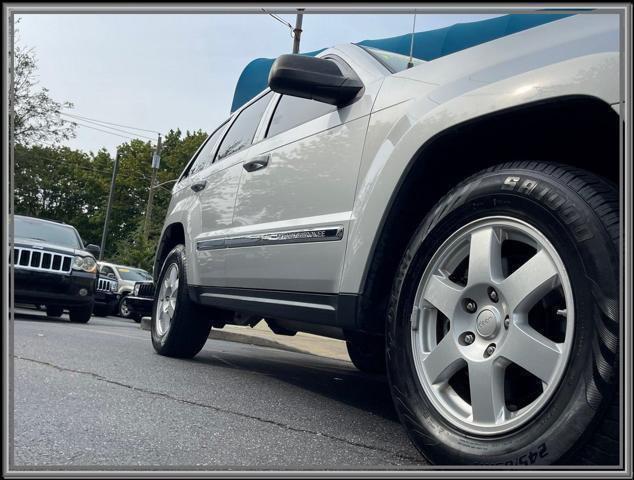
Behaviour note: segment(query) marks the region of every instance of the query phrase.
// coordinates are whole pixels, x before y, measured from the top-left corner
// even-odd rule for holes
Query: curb
[[[298,353],[302,353],[316,355],[316,354],[307,350],[297,348],[272,340],[255,336],[233,332],[225,331],[221,329],[212,329],[209,334],[208,338],[214,340],[220,340],[278,349]],[[139,327],[140,329],[149,331],[151,328],[151,317],[147,316],[148,317],[142,317]]]

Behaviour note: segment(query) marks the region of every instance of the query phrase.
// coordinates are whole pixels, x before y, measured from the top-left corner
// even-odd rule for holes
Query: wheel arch
[[[493,165],[512,160],[532,160],[553,161],[585,169],[604,177],[617,184],[619,179],[620,132],[622,125],[615,110],[601,98],[589,95],[566,95],[523,104],[488,113],[456,124],[435,134],[419,147],[403,171],[384,211],[372,244],[361,282],[360,294],[357,310],[357,324],[360,330],[382,335],[390,289],[403,251],[422,218],[451,188],[465,178]],[[471,160],[447,163],[447,158],[466,158]],[[596,162],[598,153],[604,161]]]
[[[153,277],[155,282],[157,281],[160,274],[161,267],[167,255],[176,245],[181,244],[185,245],[186,241],[185,230],[183,224],[180,222],[175,222],[166,226],[164,229],[157,247],[154,266],[153,269]]]

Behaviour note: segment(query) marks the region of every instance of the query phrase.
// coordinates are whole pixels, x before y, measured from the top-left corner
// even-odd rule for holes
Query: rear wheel
[[[93,313],[98,316],[107,317],[110,312],[111,309],[106,305],[99,305],[95,304],[94,306]]]
[[[393,290],[387,328],[388,372],[397,411],[418,451],[436,463],[524,465],[555,463],[619,463],[619,429],[611,412],[617,411],[619,226],[617,191],[611,184],[587,172],[544,163],[520,162],[492,168],[471,178],[448,194],[421,224],[406,250]]]
[[[46,313],[48,317],[61,317],[63,313],[63,308],[64,307],[47,305],[46,308]]]
[[[93,309],[93,304],[77,307],[70,307],[69,312],[70,321],[74,323],[87,323],[90,319],[92,315]]]
[[[356,368],[365,373],[385,373],[385,337],[369,336],[358,337],[346,341],[346,345],[349,356]]]
[[[211,329],[211,323],[204,309],[189,298],[187,276],[185,268],[185,249],[183,245],[178,245],[167,256],[157,282],[151,320],[151,335],[153,345],[158,354],[172,357],[189,358],[193,357],[203,348]]]

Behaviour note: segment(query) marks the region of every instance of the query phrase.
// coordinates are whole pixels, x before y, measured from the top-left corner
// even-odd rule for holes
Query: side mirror
[[[335,63],[326,59],[295,54],[285,54],[275,60],[270,70],[268,82],[271,89],[277,93],[310,99],[338,106],[342,106],[352,100],[363,88],[363,84],[359,79],[344,75]]]
[[[96,258],[98,258],[100,253],[100,247],[94,244],[89,244],[85,246],[85,250],[90,253]]]

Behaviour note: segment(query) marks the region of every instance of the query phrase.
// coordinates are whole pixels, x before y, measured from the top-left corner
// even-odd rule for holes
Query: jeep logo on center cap
[[[485,338],[489,338],[493,336],[497,331],[498,327],[498,318],[492,310],[487,309],[483,309],[478,315],[476,321],[476,329],[479,335]]]

